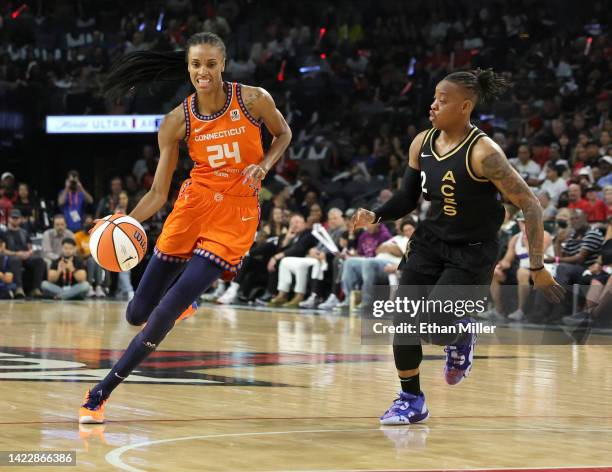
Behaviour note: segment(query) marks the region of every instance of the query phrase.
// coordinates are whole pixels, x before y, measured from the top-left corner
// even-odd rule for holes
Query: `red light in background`
[[[321,29],[320,27],[319,38],[322,38],[326,33],[327,29],[325,27],[322,27]]]
[[[584,53],[585,56],[589,55],[593,39],[592,37],[587,37]]]
[[[277,81],[280,82],[284,81],[284,77],[286,64],[286,60],[283,60],[281,64],[281,67],[277,75]]]
[[[325,53],[321,53],[320,56],[321,59],[326,59],[326,55]]]
[[[26,4],[22,4],[19,8],[12,12],[11,17],[13,20],[17,18],[28,6]]]

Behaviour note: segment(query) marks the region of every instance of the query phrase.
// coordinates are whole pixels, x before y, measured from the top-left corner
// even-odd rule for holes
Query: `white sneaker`
[[[327,310],[331,310],[340,303],[337,297],[333,293],[329,295],[329,296],[325,301],[317,306],[318,309]]]
[[[310,309],[315,308],[317,300],[317,296],[315,293],[311,293],[311,295],[305,300],[301,302],[299,302],[299,307],[302,308]]]
[[[508,315],[508,319],[512,320],[513,321],[522,321],[525,315],[523,311],[521,309],[517,309],[517,310],[513,312]]]
[[[104,290],[101,286],[97,286],[95,290],[95,296],[99,298],[103,298],[106,297],[106,294]]]
[[[92,286],[91,285],[88,291],[87,296],[88,298],[92,298],[96,296],[96,294]]]
[[[200,298],[204,301],[214,301],[221,297],[224,293],[225,292],[227,287],[225,283],[223,281],[219,280],[215,289],[213,292],[204,294]]]
[[[215,301],[220,304],[232,304],[238,302],[238,294],[239,284],[235,282],[231,282],[229,287],[222,296],[221,296]]]
[[[477,313],[476,316],[479,318],[487,320],[501,320],[505,319],[504,315],[500,313],[495,309],[491,309],[481,313]]]
[[[340,311],[347,310],[350,308],[350,304],[349,297],[345,297],[345,299],[334,306],[333,309],[335,311]]]

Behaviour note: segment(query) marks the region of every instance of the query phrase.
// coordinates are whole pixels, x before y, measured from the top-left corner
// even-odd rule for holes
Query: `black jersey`
[[[494,240],[503,221],[505,213],[497,188],[487,179],[477,177],[470,165],[470,151],[473,145],[486,134],[474,126],[464,140],[453,149],[441,157],[434,150],[435,141],[441,131],[432,127],[426,134],[419,155],[422,191],[424,198],[430,201],[431,205],[426,217],[421,224],[438,238],[451,243],[464,243]]]

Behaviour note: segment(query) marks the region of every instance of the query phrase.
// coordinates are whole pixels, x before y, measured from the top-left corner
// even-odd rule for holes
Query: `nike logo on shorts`
[[[421,153],[421,157],[432,157],[432,156],[431,154],[427,154]]]
[[[245,216],[241,217],[242,221],[245,222],[255,218],[256,217],[243,217]]]

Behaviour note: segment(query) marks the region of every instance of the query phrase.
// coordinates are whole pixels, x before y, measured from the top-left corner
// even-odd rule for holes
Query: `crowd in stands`
[[[428,128],[427,113],[435,84],[451,71],[489,66],[505,74],[514,85],[500,101],[480,107],[473,121],[502,147],[509,159],[541,201],[545,217],[547,265],[562,283],[591,286],[584,308],[596,305],[605,292],[596,287],[612,287],[610,251],[612,203],[612,153],[610,9],[601,2],[553,8],[551,2],[402,2],[254,2],[231,0],[204,3],[182,0],[122,3],[110,0],[105,2],[40,2],[11,22],[5,10],[0,28],[0,98],[6,99],[9,92],[39,100],[30,113],[123,113],[168,111],[190,92],[189,84],[164,84],[155,95],[143,90],[120,102],[106,102],[99,87],[112,60],[123,53],[140,49],[180,49],[191,34],[207,30],[221,35],[227,44],[226,78],[267,88],[294,131],[291,147],[268,176],[261,191],[262,217],[260,231],[234,282],[220,283],[204,297],[222,303],[249,302],[277,306],[346,310],[354,291],[354,309],[368,303],[375,284],[397,283],[397,267],[416,225],[427,215],[428,201],[401,221],[377,224],[355,235],[348,230],[347,221],[356,207],[370,208],[390,198],[403,176],[409,143],[420,130]],[[93,195],[79,179],[78,171],[71,171],[60,194],[49,196],[45,209],[35,202],[26,183],[17,185],[11,172],[1,175],[0,224],[7,225],[3,235],[3,283],[21,296],[25,282],[35,297],[43,291],[56,297],[86,293],[101,296],[112,289],[129,297],[138,277],[109,277],[91,259],[86,249],[87,233],[93,217],[129,210],[152,183],[156,157],[155,146],[144,146],[129,175],[112,178],[108,196]],[[521,216],[508,204],[507,219],[499,235],[503,243],[492,286],[493,306],[489,316],[517,321],[559,322],[566,312],[527,297],[529,279],[525,264],[528,248]],[[151,249],[173,200],[147,224]],[[189,171],[190,159],[183,149],[173,188],[173,195]],[[517,300],[504,300],[500,286],[518,284]]]

